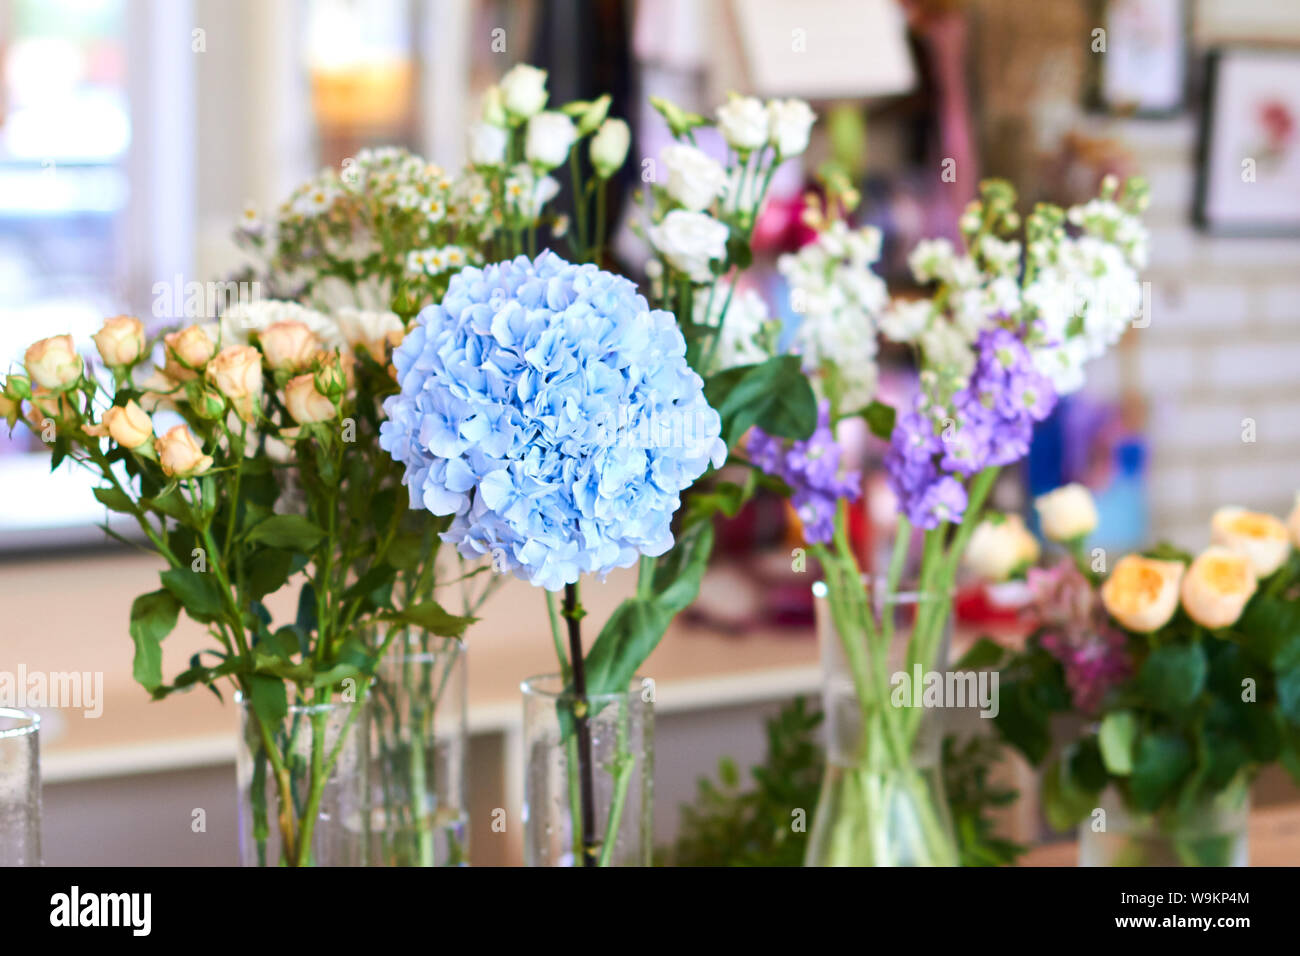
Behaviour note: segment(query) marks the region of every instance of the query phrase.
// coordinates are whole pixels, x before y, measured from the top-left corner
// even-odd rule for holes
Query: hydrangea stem
[[[599,850],[596,839],[593,765],[584,659],[579,622],[584,613],[579,602],[577,584],[570,584],[565,586],[564,615],[567,621],[571,668],[573,677],[573,712],[578,754],[583,866],[597,865]]]

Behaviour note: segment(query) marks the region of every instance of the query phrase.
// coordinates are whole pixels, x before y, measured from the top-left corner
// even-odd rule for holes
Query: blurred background
[[[1163,537],[1193,549],[1207,542],[1209,513],[1228,503],[1285,515],[1300,481],[1300,3],[1272,0],[800,0],[533,0],[0,0],[0,357],[17,361],[32,339],[68,331],[85,343],[105,316],[131,312],[155,327],[180,321],[179,289],[231,274],[241,264],[231,231],[244,210],[274,209],[304,178],[369,146],[398,144],[457,169],[484,90],[517,61],[548,68],[553,102],[608,91],[635,131],[631,157],[656,157],[669,140],[650,95],[708,114],[732,91],[809,99],[821,118],[810,152],[781,168],[756,236],[752,285],[772,312],[793,321],[774,260],[809,238],[798,217],[803,195],[826,162],[849,172],[863,197],[857,216],[885,233],[881,271],[895,292],[907,293],[905,254],[921,237],[956,236],[956,217],[985,175],[1009,178],[1029,204],[1084,202],[1106,173],[1147,175],[1152,188],[1149,284],[1141,326],[1089,370],[1088,386],[1045,422],[1027,463],[998,487],[999,504],[1010,511],[1067,480],[1089,484],[1103,517],[1094,543],[1123,550]],[[0,444],[0,669],[92,670],[105,676],[104,717],[55,714],[47,726],[47,862],[233,862],[233,713],[205,694],[151,708],[131,680],[126,608],[152,572],[146,560],[102,545],[102,513],[79,475],[49,469],[23,424]],[[656,835],[667,842],[677,829],[677,806],[724,753],[749,763],[763,754],[762,716],[818,683],[807,583],[788,574],[793,526],[779,504],[760,501],[725,527],[719,557],[693,618],[671,633],[649,664],[661,687]],[[507,586],[490,605],[471,654],[471,730],[475,736],[472,813],[518,806],[518,679],[547,666],[540,599]],[[627,224],[635,218],[639,168],[630,161],[622,202],[611,204],[619,259],[634,276],[644,256]],[[854,528],[866,550],[890,532],[890,503],[873,494]],[[515,843],[475,825],[475,862],[517,859]],[[969,630],[1008,625],[978,592],[958,603]],[[1007,824],[1027,840],[1040,830],[1032,806]],[[190,807],[209,807],[207,833],[190,831]],[[616,575],[592,604],[614,606],[622,586]],[[169,641],[178,654],[199,638],[180,629]],[[147,815],[138,806],[142,787],[154,793]],[[1262,800],[1292,797],[1279,783]]]

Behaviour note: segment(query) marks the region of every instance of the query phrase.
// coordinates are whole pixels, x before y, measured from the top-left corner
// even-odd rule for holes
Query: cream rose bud
[[[334,418],[336,414],[334,403],[316,388],[315,377],[312,373],[306,373],[289,380],[285,387],[285,404],[290,414],[297,423],[304,424],[326,421]]]
[[[1287,559],[1292,546],[1286,525],[1272,515],[1249,511],[1236,507],[1224,507],[1215,512],[1211,520],[1211,539],[1213,543],[1233,549],[1247,556],[1257,577],[1262,578],[1272,574]]]
[[[548,111],[536,114],[528,122],[525,139],[525,157],[532,165],[548,170],[553,169],[564,163],[577,136],[576,128],[572,120],[562,113]]]
[[[201,447],[186,424],[179,424],[166,432],[155,440],[155,449],[161,467],[165,474],[176,477],[190,477],[203,474],[213,466],[213,459],[203,454]]]
[[[25,354],[25,366],[32,380],[40,387],[54,391],[64,390],[76,384],[82,376],[83,361],[76,351],[72,336],[65,334],[42,339],[29,346]]]
[[[684,274],[694,282],[701,283],[709,282],[713,277],[710,265],[712,260],[725,258],[729,228],[708,214],[683,210],[673,210],[659,223],[650,227],[647,232],[651,244],[675,269]]]
[[[199,325],[191,325],[177,332],[169,333],[163,337],[166,356],[166,374],[176,381],[186,381],[197,378],[198,371],[202,370],[215,354],[216,345],[206,331]]]
[[[797,99],[771,100],[767,105],[768,129],[768,140],[777,150],[779,157],[786,158],[798,155],[805,151],[809,143],[811,129],[816,119],[815,114],[805,101]]]
[[[1043,532],[1048,539],[1059,542],[1069,542],[1085,537],[1094,531],[1098,522],[1098,514],[1092,494],[1084,485],[1073,483],[1056,489],[1035,499],[1035,505]]]
[[[549,98],[546,88],[547,72],[526,64],[518,64],[505,74],[500,83],[501,103],[507,113],[517,119],[527,119],[542,110]]]
[[[230,401],[237,414],[245,421],[253,421],[263,392],[262,356],[255,347],[244,345],[231,345],[223,349],[212,360],[206,370],[206,378],[224,396]]]
[[[138,319],[131,316],[121,315],[106,319],[100,331],[92,337],[101,356],[106,364],[111,367],[120,367],[133,365],[143,356],[146,344],[143,323]]]
[[[1137,555],[1128,555],[1120,560],[1100,589],[1101,598],[1106,609],[1113,618],[1129,630],[1141,633],[1153,632],[1167,623],[1177,609],[1179,597],[1179,588],[1185,569],[1181,562],[1150,559]]]
[[[305,323],[294,320],[285,320],[272,323],[258,333],[258,341],[267,364],[272,370],[299,371],[309,366],[321,347],[320,340]]]
[[[732,93],[725,104],[718,109],[716,114],[719,128],[728,144],[739,152],[748,152],[765,145],[769,136],[769,123],[768,114],[762,102],[755,98],[742,96]]]
[[[670,197],[690,211],[699,212],[705,211],[727,186],[727,173],[719,163],[697,148],[683,144],[673,144],[663,151],[663,160],[667,173],[666,189]]]
[[[480,122],[470,126],[468,151],[471,164],[480,166],[497,167],[504,164],[508,139],[507,130],[488,122]]]
[[[1193,561],[1182,581],[1181,592],[1183,606],[1193,620],[1205,627],[1215,629],[1226,627],[1236,622],[1256,589],[1256,580],[1249,557],[1242,553],[1223,546],[1210,546]]]
[[[405,326],[400,317],[393,312],[360,310],[350,306],[338,309],[337,318],[340,329],[348,345],[355,350],[363,348],[377,361],[382,362],[386,355],[388,347],[399,345],[405,334]]]
[[[134,449],[146,444],[153,436],[153,426],[151,418],[134,400],[129,400],[125,406],[112,406],[104,415],[102,423],[110,437],[121,446],[130,449]]]
[[[963,559],[967,567],[979,577],[992,582],[1003,582],[1016,571],[1037,561],[1040,551],[1037,539],[1028,531],[1019,515],[1007,515],[997,519],[986,519],[977,526],[968,543]]]
[[[590,158],[597,176],[602,179],[607,179],[622,166],[626,158],[630,144],[630,129],[624,120],[616,118],[610,118],[603,121],[590,143]]]

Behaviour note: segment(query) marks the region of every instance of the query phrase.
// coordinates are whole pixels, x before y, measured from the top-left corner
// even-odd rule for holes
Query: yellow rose
[[[216,353],[215,343],[201,326],[192,325],[178,332],[169,333],[164,336],[166,359],[165,373],[175,381],[194,380]]]
[[[1129,630],[1146,633],[1157,630],[1169,621],[1178,606],[1179,587],[1185,569],[1181,562],[1149,559],[1138,555],[1128,555],[1120,560],[1100,589],[1103,604],[1112,617]]]
[[[1043,533],[1048,539],[1059,542],[1069,542],[1085,537],[1097,528],[1098,514],[1091,492],[1083,485],[1075,483],[1063,486],[1035,499],[1035,507],[1038,513]]]
[[[211,361],[206,370],[206,378],[223,395],[230,401],[236,413],[245,421],[253,421],[263,392],[262,356],[255,347],[244,345],[230,345],[220,351]]]
[[[306,373],[289,380],[285,387],[285,404],[291,416],[300,424],[308,424],[333,419],[336,414],[334,402],[316,389],[315,376],[311,373]]]
[[[204,455],[201,448],[187,425],[181,424],[172,428],[155,440],[155,448],[164,474],[177,477],[190,477],[202,474],[211,468],[214,462],[210,456]]]
[[[77,352],[71,335],[64,334],[39,340],[30,346],[25,352],[25,366],[32,380],[38,385],[52,391],[64,390],[76,384],[81,378],[83,363]]]
[[[106,319],[101,330],[92,337],[101,356],[106,364],[111,367],[131,366],[140,360],[144,353],[146,343],[143,324],[139,319],[129,316],[121,315]]]
[[[1211,520],[1211,542],[1235,550],[1247,556],[1257,577],[1262,578],[1272,574],[1288,557],[1291,547],[1286,525],[1271,515],[1233,507],[1225,507],[1216,511]]]
[[[1212,629],[1227,627],[1236,622],[1256,589],[1256,580],[1250,559],[1246,554],[1223,546],[1210,546],[1192,562],[1181,584],[1182,603],[1189,616],[1199,624]]]
[[[120,445],[129,449],[134,449],[146,444],[153,438],[153,425],[149,415],[133,400],[129,400],[125,406],[113,406],[104,415],[102,423],[110,437]]]
[[[304,322],[292,320],[271,323],[257,335],[269,369],[297,372],[309,366],[320,347],[320,340]]]
[[[988,581],[997,582],[1006,580],[1013,572],[1037,561],[1040,551],[1037,539],[1028,531],[1020,515],[1007,515],[998,520],[986,519],[980,523],[972,534],[963,557],[964,563],[978,576]]]

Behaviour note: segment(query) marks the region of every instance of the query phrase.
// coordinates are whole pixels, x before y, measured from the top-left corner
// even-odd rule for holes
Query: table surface
[[[1251,866],[1300,866],[1300,805],[1282,805],[1256,809],[1251,812],[1249,824],[1249,858]],[[1061,842],[1036,847],[1020,860],[1022,866],[1076,866],[1078,858],[1077,844],[1073,842]]]

